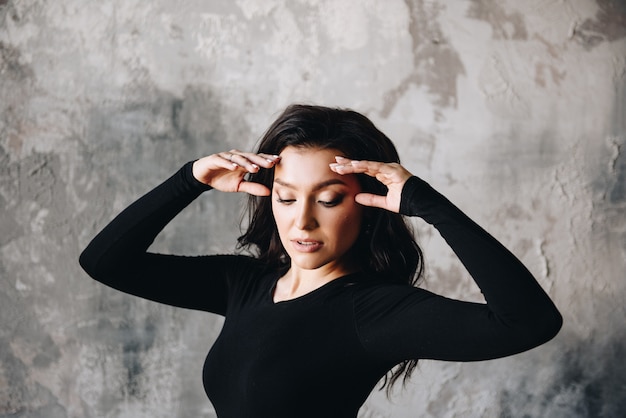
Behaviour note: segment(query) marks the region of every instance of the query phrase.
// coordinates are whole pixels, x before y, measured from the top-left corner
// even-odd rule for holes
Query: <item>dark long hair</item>
[[[345,157],[356,160],[366,160],[384,162],[401,162],[394,144],[364,115],[351,110],[296,104],[288,107],[268,129],[261,139],[256,152],[277,155],[288,146],[316,149],[332,149],[341,152]],[[362,228],[354,249],[359,260],[369,261],[361,267],[368,274],[387,281],[415,285],[423,271],[422,253],[414,238],[412,230],[401,215],[377,208],[366,207]],[[270,267],[281,267],[289,264],[289,258],[280,240],[272,211],[271,198],[250,195],[248,202],[248,229],[238,239],[240,248],[256,247],[258,258]],[[381,389],[386,386],[388,390],[403,375],[404,382],[408,379],[417,364],[417,360],[408,360],[399,364],[384,379]],[[387,188],[374,178],[363,174],[357,174],[363,192],[385,195]],[[272,189],[274,170],[261,170],[249,176],[248,180],[263,184]]]

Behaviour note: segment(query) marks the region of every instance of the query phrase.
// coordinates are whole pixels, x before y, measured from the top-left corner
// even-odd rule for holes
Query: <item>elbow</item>
[[[558,334],[562,327],[563,323],[563,318],[560,312],[555,308],[551,316],[550,320],[546,321],[549,323],[548,330],[548,336],[549,334],[548,340],[552,339]]]
[[[548,312],[536,318],[532,325],[535,338],[534,346],[539,346],[553,339],[558,334],[562,327],[563,323],[563,318],[559,311],[554,307]]]
[[[94,252],[90,250],[90,246],[89,246],[83,250],[79,256],[78,262],[82,269],[91,277],[95,279],[99,276],[98,271],[98,258]]]
[[[81,267],[88,275],[93,276],[93,272],[95,271],[95,264],[92,257],[90,257],[88,250],[89,249],[84,249],[79,256],[78,260],[79,264]]]

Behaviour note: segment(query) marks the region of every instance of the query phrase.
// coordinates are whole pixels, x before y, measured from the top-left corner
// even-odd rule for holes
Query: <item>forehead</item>
[[[342,175],[336,173],[331,170],[328,165],[335,162],[335,156],[342,155],[339,151],[332,149],[298,148],[294,147],[287,147],[280,153],[281,159],[279,163],[275,168],[275,181],[279,184],[287,184],[300,189],[311,189],[320,184],[334,180],[339,180],[346,185],[342,187],[359,188],[359,182],[354,174]]]

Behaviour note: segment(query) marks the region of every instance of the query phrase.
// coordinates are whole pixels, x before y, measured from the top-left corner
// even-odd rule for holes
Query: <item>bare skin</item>
[[[275,167],[272,197],[272,211],[280,239],[291,261],[290,268],[279,280],[275,288],[274,301],[291,299],[301,296],[337,278],[359,270],[359,264],[351,254],[351,250],[359,235],[363,216],[363,207],[355,201],[355,196],[361,192],[360,183],[354,174],[343,175],[330,170],[329,164],[335,163],[336,150],[287,147],[281,153],[281,162]]]
[[[358,263],[350,257],[350,249],[358,237],[362,216],[362,206],[372,206],[395,212],[399,212],[402,187],[411,174],[399,164],[370,161],[356,161],[336,155],[338,151],[287,147],[277,156],[242,152],[235,150],[214,154],[197,160],[193,166],[193,174],[196,179],[222,192],[244,192],[259,196],[272,196],[272,209],[282,243],[291,259],[291,267],[277,282],[273,301],[278,302],[302,296],[337,278],[358,270]],[[388,193],[384,196],[362,193],[355,176],[358,172],[374,177],[388,188]],[[275,182],[271,190],[261,184],[245,181],[244,176],[248,173],[275,168]]]

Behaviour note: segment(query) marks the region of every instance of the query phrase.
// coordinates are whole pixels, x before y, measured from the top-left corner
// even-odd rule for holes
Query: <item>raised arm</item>
[[[226,285],[227,274],[245,267],[241,257],[231,256],[211,256],[189,257],[148,253],[148,249],[160,231],[184,208],[203,192],[212,188],[224,191],[244,191],[262,194],[269,193],[264,186],[243,181],[246,173],[273,166],[276,162],[270,157],[245,154],[234,151],[212,155],[186,164],[175,174],[132,204],[111,221],[89,244],[81,254],[79,261],[84,270],[93,278],[107,285],[127,293],[176,306],[222,313],[225,309]]]
[[[553,338],[561,328],[562,318],[555,306],[530,273],[517,258],[500,243],[433,188],[398,165],[367,162],[338,161],[339,169],[345,172],[361,172],[374,176],[387,185],[389,191],[387,196],[365,195],[357,198],[361,203],[396,211],[408,216],[418,216],[436,228],[462,262],[483,293],[487,304],[480,304],[453,300],[419,289],[402,286],[382,287],[357,299],[355,307],[364,342],[369,349],[377,353],[392,353],[394,361],[417,358],[465,361],[490,359],[513,354],[535,347]]]

